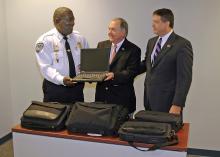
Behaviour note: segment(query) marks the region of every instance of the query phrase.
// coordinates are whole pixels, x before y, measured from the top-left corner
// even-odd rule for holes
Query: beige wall
[[[5,16],[5,10],[3,0],[0,0],[0,74],[1,72],[0,79],[0,138],[9,133],[12,123],[12,109],[11,102],[10,89],[9,70],[8,58],[7,47],[6,43],[7,43],[6,33]]]
[[[156,9],[163,7],[171,8],[174,12],[175,16],[175,32],[189,39],[192,43],[194,50],[194,58],[193,81],[187,102],[187,106],[184,113],[184,119],[191,123],[190,134],[190,147],[196,148],[220,150],[220,126],[218,122],[220,115],[219,95],[220,91],[220,72],[219,74],[220,64],[219,60],[220,56],[219,50],[220,22],[219,18],[220,12],[220,1],[216,0],[184,0],[186,1],[176,0],[141,0],[137,1],[131,0],[74,0],[70,1],[58,0],[5,0],[6,6],[6,18],[8,45],[10,80],[7,84],[11,86],[11,100],[13,108],[13,124],[17,123],[23,111],[29,104],[31,100],[38,100],[42,98],[41,83],[42,79],[36,64],[34,53],[34,44],[37,38],[43,33],[52,28],[52,15],[55,8],[59,6],[66,6],[72,8],[76,17],[76,24],[75,29],[79,30],[83,35],[87,37],[91,47],[96,47],[98,41],[106,39],[107,27],[109,20],[117,16],[124,17],[129,22],[129,33],[128,38],[141,47],[143,58],[146,45],[148,39],[154,35],[151,32],[151,13]],[[135,84],[136,89],[138,110],[143,108],[143,85],[144,75],[137,77]],[[94,97],[94,85],[86,86],[85,92],[87,101],[92,101]],[[3,69],[3,74],[7,74],[8,70]],[[7,56],[6,52],[2,56]]]

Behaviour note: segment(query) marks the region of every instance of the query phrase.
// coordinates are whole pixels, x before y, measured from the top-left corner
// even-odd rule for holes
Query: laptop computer
[[[110,48],[90,48],[88,49],[81,49],[81,58],[80,69],[80,73],[75,77],[73,79],[74,82],[103,82],[106,77],[106,73],[108,73],[109,67],[109,58]]]

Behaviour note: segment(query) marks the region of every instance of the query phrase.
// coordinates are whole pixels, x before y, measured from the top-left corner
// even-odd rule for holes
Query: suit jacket
[[[120,48],[116,54],[112,62],[109,66],[109,71],[114,73],[114,79],[109,81],[105,81],[100,83],[97,83],[96,89],[96,93],[95,97],[96,101],[100,101],[108,103],[112,103],[124,105],[128,108],[130,113],[135,111],[136,107],[136,98],[134,89],[133,85],[134,79],[138,73],[139,71],[139,67],[141,59],[141,52],[140,48],[126,39],[125,39]],[[108,40],[107,41],[99,42],[98,44],[98,48],[110,48],[112,43]]]
[[[154,65],[151,64],[151,55],[157,40],[158,36],[150,39],[148,42],[144,61],[141,62],[140,73],[146,72],[145,84],[144,85],[145,89],[144,98],[144,104],[146,109],[150,109],[156,111],[169,112],[170,107],[174,104],[184,108],[187,95],[191,84],[192,78],[193,53],[192,47],[190,42],[182,37],[178,35],[173,32],[169,37],[159,54],[155,60]]]

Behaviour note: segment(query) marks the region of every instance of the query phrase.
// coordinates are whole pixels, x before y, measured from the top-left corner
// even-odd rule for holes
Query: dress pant
[[[44,96],[43,101],[46,102],[52,102],[69,103],[76,103],[74,102],[79,101],[83,102],[84,101],[84,97],[83,93],[84,83],[78,83],[76,84],[72,87],[65,86],[61,85],[57,85],[45,79],[44,78],[43,85],[43,92]]]

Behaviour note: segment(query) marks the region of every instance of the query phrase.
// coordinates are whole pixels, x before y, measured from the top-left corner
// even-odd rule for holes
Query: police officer
[[[83,91],[84,85],[83,83],[77,83],[72,81],[72,79],[80,70],[80,48],[88,48],[88,43],[86,39],[76,31],[73,31],[73,28],[75,19],[72,11],[68,8],[64,7],[61,7],[56,9],[53,16],[53,20],[55,28],[44,34],[37,40],[36,45],[36,55],[38,64],[41,72],[44,78],[43,85],[43,91],[44,95],[43,102],[51,102],[72,103],[76,101],[84,101]]]

